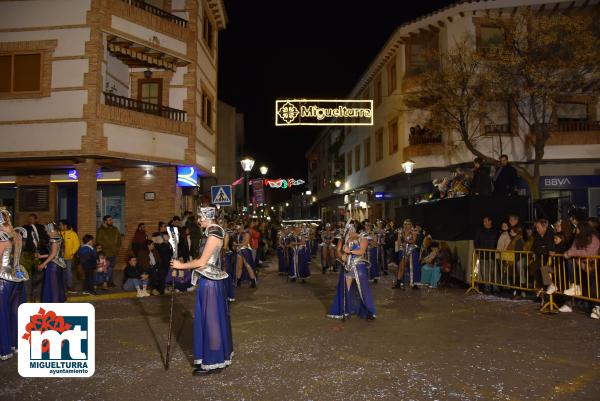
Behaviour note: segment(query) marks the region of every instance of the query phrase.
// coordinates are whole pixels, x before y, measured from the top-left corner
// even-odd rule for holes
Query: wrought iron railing
[[[433,144],[438,144],[442,143],[442,135],[438,133],[432,133],[428,131],[422,131],[420,132],[416,132],[409,135],[409,145]]]
[[[186,112],[181,110],[175,109],[168,107],[121,96],[106,92],[104,92],[106,105],[117,107],[140,112],[155,115],[177,121],[186,122]]]
[[[552,131],[566,132],[581,131],[600,131],[600,121],[595,121],[585,120],[565,120],[559,121],[556,125],[551,128]]]
[[[170,21],[184,28],[188,26],[187,25],[188,21],[152,5],[145,2],[141,0],[121,0],[128,4],[144,10],[159,17]]]

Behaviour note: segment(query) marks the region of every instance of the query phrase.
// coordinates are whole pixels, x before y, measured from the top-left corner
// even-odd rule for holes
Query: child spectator
[[[124,270],[123,287],[124,291],[132,291],[135,289],[137,292],[137,297],[145,297],[151,295],[147,292],[147,288],[149,279],[149,274],[140,267],[138,266],[136,256],[130,256],[127,265]]]
[[[85,234],[82,240],[83,244],[79,249],[77,253],[85,275],[83,291],[83,295],[97,295],[94,289],[94,270],[96,269],[97,257],[96,251],[93,246],[94,237],[89,234]]]
[[[99,286],[103,290],[108,290],[108,274],[110,263],[104,252],[98,252],[97,254],[98,260],[97,258],[96,273],[96,285]]]

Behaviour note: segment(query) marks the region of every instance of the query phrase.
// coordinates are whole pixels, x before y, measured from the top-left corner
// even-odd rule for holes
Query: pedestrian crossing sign
[[[232,192],[231,185],[222,185],[218,186],[211,186],[211,196],[213,205],[228,206],[232,206],[232,195],[231,197]]]

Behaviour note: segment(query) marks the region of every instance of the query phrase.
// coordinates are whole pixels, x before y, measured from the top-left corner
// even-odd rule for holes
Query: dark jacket
[[[138,252],[136,256],[138,263],[138,267],[143,271],[147,272],[151,272],[152,268],[153,268],[150,264],[150,260],[148,248],[144,247]],[[155,248],[152,252],[154,256],[156,264],[154,267],[155,269],[160,263],[160,258]]]
[[[513,195],[515,189],[517,178],[517,174],[516,169],[509,164],[504,167],[497,167],[501,170],[496,174],[494,182],[494,190],[493,194],[496,196],[509,196]]]
[[[34,243],[34,237],[33,233],[34,231],[33,226],[29,224],[23,227],[27,230],[27,236],[24,247],[24,251],[33,253],[38,252],[43,253],[45,252],[49,242],[49,238],[44,226],[40,224],[34,224],[37,231],[38,240],[37,249]]]
[[[490,174],[490,168],[486,165],[481,165],[479,169],[474,170],[473,177],[472,186],[471,191],[473,195],[490,196],[492,192],[492,180]]]
[[[497,232],[494,228],[486,229],[482,226],[477,232],[474,239],[474,244],[475,248],[486,249],[496,249],[497,243]]]
[[[178,258],[183,258],[184,262],[188,262],[190,260],[191,254],[191,248],[189,244],[188,246],[188,239],[185,235],[179,238],[179,242],[177,246],[178,250],[177,254]],[[191,240],[190,243],[191,245]]]
[[[143,272],[142,267],[141,269],[139,265],[134,266],[134,267],[127,264],[123,272],[123,283],[124,283],[129,279],[140,279],[141,275]]]
[[[553,240],[553,232],[549,227],[543,237],[538,234],[537,231],[533,233],[534,240],[533,244],[533,248],[532,250],[534,254],[539,255],[548,255],[552,249],[554,245]]]
[[[84,245],[79,248],[77,254],[81,265],[84,270],[95,270],[97,263],[97,256],[96,251],[93,247]]]

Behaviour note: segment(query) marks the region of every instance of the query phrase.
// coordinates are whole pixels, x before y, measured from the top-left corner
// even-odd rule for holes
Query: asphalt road
[[[515,301],[483,296],[465,296],[462,289],[391,291],[392,279],[387,277],[373,287],[378,319],[370,323],[355,318],[343,323],[325,317],[334,291],[337,275],[324,275],[313,265],[313,276],[307,284],[291,283],[269,271],[262,274],[257,289],[241,288],[232,307],[232,318],[235,352],[233,365],[221,373],[204,377],[191,377],[193,293],[176,296],[175,337],[170,371],[165,371],[163,365],[168,323],[169,296],[96,301],[96,374],[88,379],[25,379],[18,375],[16,358],[0,363],[0,400],[265,400],[440,400],[559,400],[600,401],[600,323],[581,313],[547,316],[538,313],[538,305],[530,301]]]

